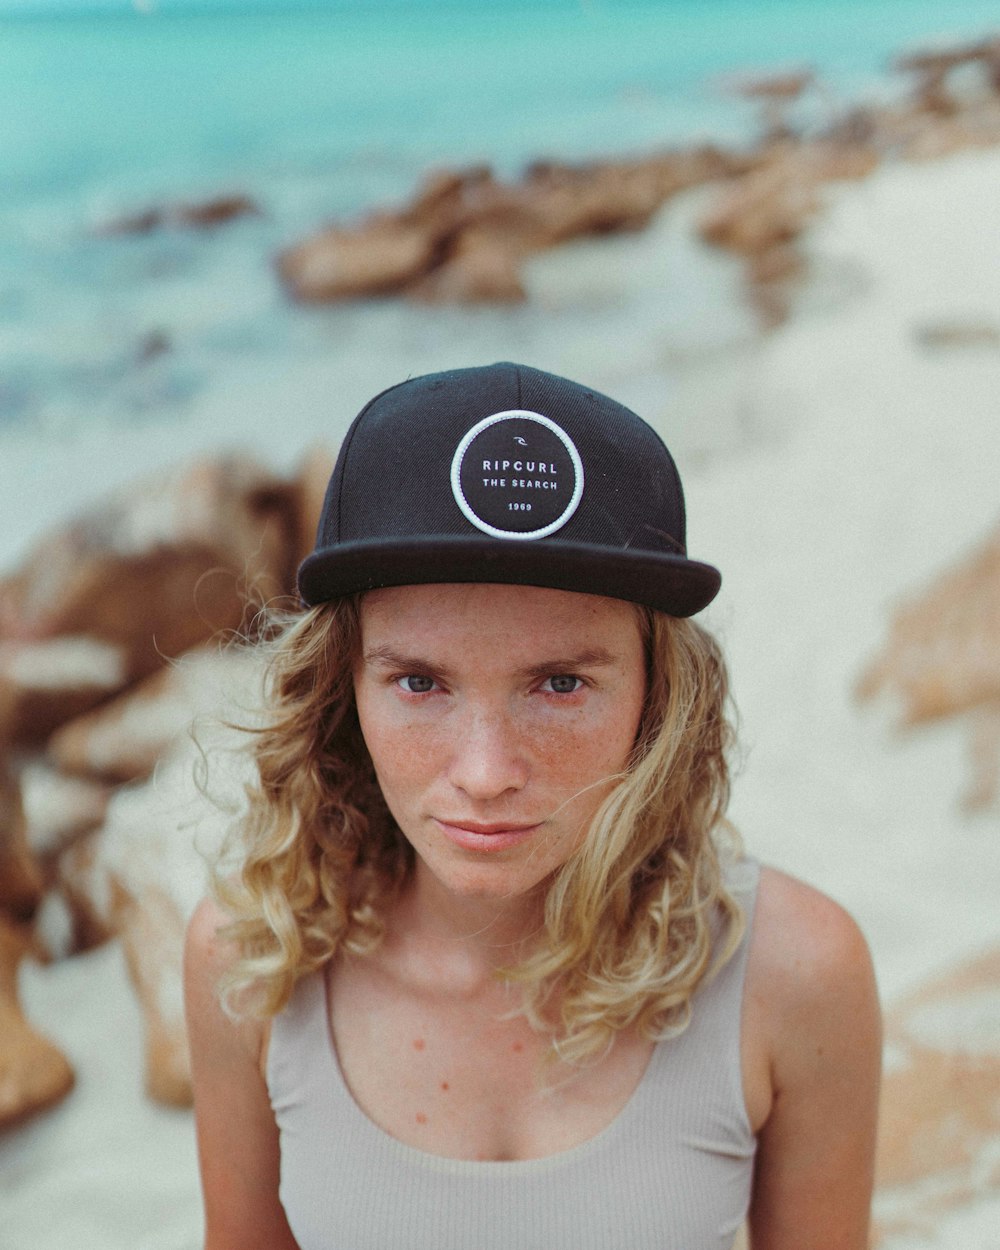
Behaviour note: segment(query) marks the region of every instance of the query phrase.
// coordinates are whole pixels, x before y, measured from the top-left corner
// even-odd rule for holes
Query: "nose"
[[[485,802],[522,789],[528,780],[528,761],[523,738],[509,716],[496,709],[479,709],[464,719],[459,729],[449,771],[449,779],[454,786],[476,801]]]

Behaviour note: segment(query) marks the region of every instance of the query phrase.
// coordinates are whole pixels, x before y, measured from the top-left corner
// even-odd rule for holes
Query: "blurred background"
[[[406,375],[509,358],[568,375],[620,398],[656,425],[675,454],[688,492],[689,551],[722,567],[725,589],[707,617],[729,651],[744,735],[733,813],[751,852],[809,880],[851,908],[870,939],[890,1017],[876,1240],[891,1250],[1000,1247],[1000,853],[996,793],[1000,737],[1000,557],[996,533],[1000,427],[1000,18],[994,1],[868,0],[333,0],[315,4],[245,0],[0,0],[0,740],[6,745],[0,810],[0,1237],[6,1250],[194,1250],[201,1222],[177,988],[179,932],[204,883],[193,835],[218,836],[190,793],[186,724],[251,698],[252,675],[218,655],[218,641],[250,627],[258,603],[289,595],[339,438],[368,397]]]

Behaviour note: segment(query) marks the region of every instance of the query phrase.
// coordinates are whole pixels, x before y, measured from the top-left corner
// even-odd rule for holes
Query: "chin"
[[[526,873],[523,865],[492,861],[486,862],[444,865],[424,863],[425,870],[436,882],[438,886],[457,898],[463,899],[501,902],[505,900],[526,901],[534,896],[543,894],[552,874],[548,872],[542,878],[536,873]]]

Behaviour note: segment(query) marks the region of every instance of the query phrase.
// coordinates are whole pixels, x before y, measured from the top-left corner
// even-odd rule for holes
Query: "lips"
[[[489,836],[505,832],[521,832],[538,827],[538,822],[525,823],[503,822],[486,823],[463,819],[443,819],[439,822],[451,827],[463,829],[473,833],[477,833]]]
[[[495,852],[511,848],[529,839],[540,827],[539,823],[529,824],[505,822],[480,822],[463,819],[447,820],[435,818],[435,822],[446,838],[463,849],[479,852]]]

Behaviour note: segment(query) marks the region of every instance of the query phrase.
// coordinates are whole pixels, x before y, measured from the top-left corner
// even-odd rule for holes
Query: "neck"
[[[390,923],[390,939],[421,949],[434,960],[454,965],[453,974],[464,980],[494,978],[498,970],[516,964],[527,952],[541,930],[544,892],[504,899],[457,895],[448,890],[417,862],[413,877],[393,911]]]

